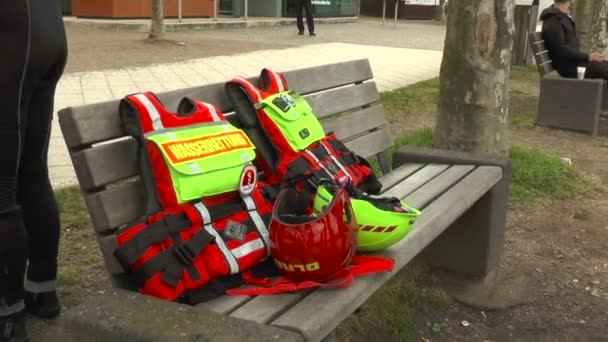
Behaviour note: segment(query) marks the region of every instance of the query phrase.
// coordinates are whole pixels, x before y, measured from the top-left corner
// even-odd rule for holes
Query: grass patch
[[[538,82],[540,78],[537,67],[534,65],[528,65],[524,66],[511,66],[511,75],[510,79],[514,81],[534,82]]]
[[[60,212],[62,225],[64,229],[71,228],[80,228],[90,226],[90,218],[81,193],[78,187],[73,186],[71,187],[62,188],[55,191],[55,195]]]
[[[513,204],[529,202],[540,196],[546,195],[558,199],[562,199],[573,198],[582,192],[585,184],[585,182],[575,168],[564,163],[556,156],[536,149],[517,146],[512,146],[510,152],[512,163],[512,183],[510,191],[510,200]]]
[[[391,91],[381,92],[381,99],[384,105],[389,121],[393,121],[398,116],[406,115],[429,114],[434,114],[436,111],[436,106],[439,94],[439,77],[415,83],[406,87]]]
[[[537,116],[536,112],[530,111],[532,112],[516,113],[511,115],[511,124],[512,126],[521,127],[529,127],[534,125]]]
[[[60,212],[61,224],[61,234],[59,254],[58,289],[61,302],[66,308],[80,303],[87,297],[99,291],[107,289],[111,287],[101,254],[84,200],[79,188],[74,186],[56,190],[55,195]]]
[[[429,127],[425,127],[411,134],[404,135],[396,139],[395,144],[396,147],[405,146],[427,147],[431,147],[433,143],[433,129]]]
[[[525,203],[542,196],[547,196],[557,199],[573,198],[584,191],[585,182],[576,169],[562,162],[558,156],[535,149],[515,145],[510,148],[510,156],[512,163],[512,181],[510,191],[509,203],[513,205]],[[429,127],[396,139],[395,148],[405,146],[432,147],[433,133]]]

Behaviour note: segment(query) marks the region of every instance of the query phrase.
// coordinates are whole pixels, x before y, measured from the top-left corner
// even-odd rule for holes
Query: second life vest
[[[255,144],[258,161],[267,182],[272,185],[301,177],[316,176],[317,178],[344,179],[348,178],[364,191],[373,194],[379,193],[381,186],[367,161],[350,150],[332,133],[326,133],[306,100],[295,92],[289,90],[282,74],[268,69],[262,69],[259,79],[259,87],[242,77],[235,77],[225,85],[227,95],[234,106],[240,126]]]
[[[252,162],[255,155],[253,144],[243,131],[227,122],[221,112],[210,104],[186,98],[182,99],[178,109],[179,115],[169,112],[151,92],[127,95],[120,103],[120,115],[126,130],[138,143],[138,156],[141,177],[146,191],[146,212],[138,221],[119,231],[115,255],[124,268],[129,271],[143,293],[171,300],[179,299],[186,293],[203,289],[212,281],[238,275],[259,265],[268,257],[268,227],[272,207],[266,184],[256,182],[257,178]]]

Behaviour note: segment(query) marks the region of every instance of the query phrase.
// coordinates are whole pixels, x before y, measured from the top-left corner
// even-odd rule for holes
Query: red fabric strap
[[[351,262],[354,266],[348,269],[343,270],[330,277],[323,282],[310,281],[296,282],[284,277],[280,277],[273,282],[269,282],[269,278],[257,278],[253,277],[249,274],[244,274],[243,278],[246,284],[251,285],[260,285],[265,287],[231,289],[227,290],[225,294],[232,295],[265,295],[292,292],[313,288],[341,288],[349,286],[357,276],[373,273],[382,272],[389,272],[393,270],[395,262],[391,259],[373,256],[354,256]]]

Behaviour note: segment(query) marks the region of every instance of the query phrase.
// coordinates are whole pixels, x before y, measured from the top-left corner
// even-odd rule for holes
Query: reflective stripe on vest
[[[153,131],[159,131],[171,128],[179,128],[179,126],[175,127],[168,127],[163,121],[163,117],[168,116],[176,116],[176,114],[170,112],[161,104],[159,102],[150,92],[145,92],[125,97],[132,102],[138,102],[145,110],[141,111],[141,106],[138,111],[142,117],[144,114],[146,118],[149,119],[152,125],[152,131],[146,131],[144,128],[144,133],[147,134]],[[222,122],[224,121],[219,115],[215,107],[207,103],[198,100],[197,103],[202,104],[210,114],[212,122]],[[197,107],[197,112],[201,109]]]
[[[344,166],[335,156],[332,152],[326,145],[325,141],[321,141],[320,144],[327,152],[330,157],[335,164],[339,167],[346,177],[352,180],[352,178]],[[345,180],[343,176],[340,180],[341,181]]]
[[[207,232],[215,237],[215,242],[218,247],[220,251],[223,255],[229,266],[231,274],[236,274],[240,271],[238,263],[234,255],[232,254],[219,234],[211,224],[211,217],[209,212],[207,208],[200,202],[194,205],[201,216],[202,222],[204,228]]]
[[[250,216],[253,221],[255,226],[259,233],[262,238],[267,250],[266,256],[270,255],[269,254],[269,232],[262,218],[258,212],[256,207],[255,202],[251,196],[244,196],[243,199],[248,211]]]
[[[148,97],[143,94],[138,94],[134,96],[141,104],[145,107],[147,111],[146,113],[151,121],[152,122],[152,126],[155,131],[165,128],[161,120],[161,116],[155,105],[148,99]]]
[[[218,248],[226,260],[229,266],[231,274],[238,274],[240,270],[237,260],[261,249],[266,249],[266,255],[269,255],[268,238],[269,234],[267,228],[258,212],[253,199],[249,196],[245,196],[243,199],[248,211],[249,215],[261,237],[246,243],[233,249],[228,248],[224,241],[211,223],[211,216],[208,209],[200,202],[194,205],[201,217],[204,229],[215,237]]]

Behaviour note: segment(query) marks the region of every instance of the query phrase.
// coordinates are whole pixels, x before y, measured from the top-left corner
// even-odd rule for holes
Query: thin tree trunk
[[[148,38],[151,39],[158,39],[163,37],[164,33],[164,21],[163,4],[163,0],[152,0],[152,8],[151,29]]]
[[[450,0],[448,4],[447,28],[443,58],[440,71],[440,91],[434,145],[439,148],[500,155],[508,155],[508,119],[509,83],[511,52],[513,44],[514,26],[513,22],[514,0]]]

